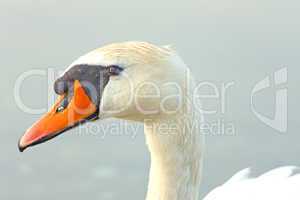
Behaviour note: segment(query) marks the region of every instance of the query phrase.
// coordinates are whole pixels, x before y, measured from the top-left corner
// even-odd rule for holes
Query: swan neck
[[[193,113],[179,113],[181,114],[171,116],[163,117],[153,120],[145,121],[145,131],[147,143],[151,156],[151,164],[149,178],[148,191],[146,200],[197,200],[201,176],[202,158],[202,139],[199,132],[199,121],[201,117],[196,115]]]

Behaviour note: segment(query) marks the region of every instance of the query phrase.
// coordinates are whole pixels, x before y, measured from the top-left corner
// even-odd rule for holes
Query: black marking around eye
[[[80,83],[91,100],[96,106],[99,106],[101,98],[104,88],[108,82],[111,75],[110,71],[110,67],[95,65],[88,65],[84,64],[82,65],[76,65],[71,68],[61,77],[55,81],[54,88],[55,92],[60,95],[64,94],[68,94],[68,97],[70,92],[73,92],[73,87],[75,79],[81,82]],[[116,73],[123,68],[117,69],[117,66],[113,67],[116,69],[115,73]]]
[[[56,93],[60,95],[64,94],[68,92],[68,82],[60,78],[61,79],[57,79],[54,84],[54,89]]]

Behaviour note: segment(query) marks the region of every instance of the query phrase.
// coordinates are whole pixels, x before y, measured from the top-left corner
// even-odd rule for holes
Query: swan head
[[[147,119],[152,119],[178,113],[182,107],[182,97],[186,89],[186,77],[187,69],[182,61],[173,50],[167,47],[160,47],[144,42],[126,42],[124,43],[112,44],[92,51],[82,56],[73,62],[59,78],[54,82],[54,90],[59,96],[53,107],[39,120],[29,128],[21,138],[18,145],[20,151],[24,151],[27,147],[42,143],[76,126],[85,122],[94,120],[114,117],[128,120],[143,121]]]

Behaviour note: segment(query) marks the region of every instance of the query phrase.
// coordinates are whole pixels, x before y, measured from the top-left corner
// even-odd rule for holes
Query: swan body
[[[230,179],[227,182],[211,191],[203,200],[228,200],[226,199],[235,200],[296,200],[300,200],[300,191],[299,193],[300,179],[299,168],[294,166],[288,166],[284,167],[281,167],[270,171],[255,178],[250,176],[250,169],[245,169],[239,172]]]
[[[160,47],[144,42],[125,42],[105,46],[86,54],[75,60],[55,82],[54,89],[59,96],[57,102],[42,118],[26,131],[19,141],[19,148],[21,152],[27,148],[46,141],[80,124],[98,119],[113,118],[132,120],[143,123],[146,141],[151,157],[148,189],[146,200],[197,200],[199,191],[203,156],[203,138],[200,131],[203,120],[200,104],[194,93],[196,85],[189,69],[175,51],[167,47]],[[247,171],[242,171],[223,186],[218,188],[208,195],[204,200],[234,199],[226,198],[236,185],[236,179],[241,180],[238,186],[241,190],[247,185],[253,186],[256,182],[252,179],[244,180]],[[258,180],[269,182],[263,175]],[[290,178],[288,183],[292,182]]]

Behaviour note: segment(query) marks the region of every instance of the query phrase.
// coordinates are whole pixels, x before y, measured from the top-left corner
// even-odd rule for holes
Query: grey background
[[[0,199],[80,199],[143,199],[146,191],[149,162],[149,156],[145,145],[142,126],[135,140],[127,135],[116,136],[110,134],[103,139],[94,135],[78,135],[78,129],[71,131],[56,139],[32,149],[22,154],[17,151],[17,141],[27,127],[31,125],[41,115],[30,115],[19,109],[14,101],[13,90],[16,78],[23,72],[32,69],[44,69],[51,67],[62,70],[77,57],[90,50],[111,42],[133,40],[143,40],[159,44],[173,44],[200,82],[206,80],[218,84],[234,81],[234,86],[228,91],[225,115],[220,114],[206,117],[212,121],[220,119],[235,123],[236,132],[234,136],[222,135],[208,135],[206,142],[206,152],[203,183],[200,189],[203,195],[238,171],[246,167],[251,167],[258,173],[283,165],[300,165],[299,156],[299,102],[300,98],[298,88],[300,67],[299,54],[300,50],[299,1],[293,0],[282,1],[260,0],[213,0],[161,1],[157,0],[147,1],[87,1],[25,0],[21,1],[11,0],[0,0],[0,18],[1,26],[0,39],[1,97],[0,101],[1,119],[0,195]],[[260,122],[250,110],[250,94],[252,88],[257,82],[284,66],[288,66],[289,112],[289,125],[287,133],[281,134]],[[45,77],[33,77],[23,83],[21,96],[26,104],[35,107],[47,106],[47,83]],[[270,116],[274,115],[274,97],[275,87],[271,88],[256,96],[257,110]],[[217,102],[209,101],[204,104],[210,108],[218,106]]]

